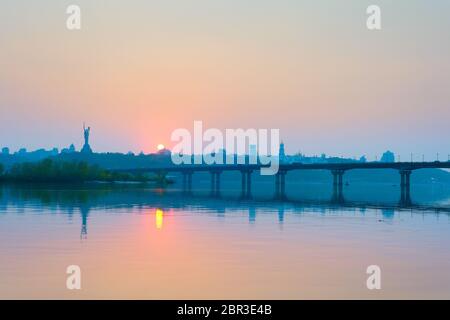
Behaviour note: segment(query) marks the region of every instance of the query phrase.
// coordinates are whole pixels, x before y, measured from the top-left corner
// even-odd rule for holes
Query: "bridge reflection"
[[[32,186],[28,188],[12,186],[0,188],[0,215],[7,206],[44,208],[48,210],[67,214],[70,220],[74,212],[79,211],[81,218],[81,238],[86,240],[88,233],[88,224],[93,210],[107,211],[112,213],[129,209],[146,209],[151,208],[155,215],[155,221],[157,229],[162,229],[163,223],[163,212],[170,209],[181,210],[207,211],[213,213],[222,218],[231,212],[248,212],[248,223],[256,223],[258,210],[270,211],[276,214],[279,224],[284,224],[286,210],[298,214],[305,212],[325,212],[344,209],[363,212],[367,209],[377,209],[381,210],[386,219],[393,216],[397,210],[426,211],[438,214],[442,213],[450,216],[450,206],[426,205],[419,205],[412,202],[409,194],[402,194],[400,201],[395,204],[366,201],[347,201],[340,190],[338,177],[337,187],[330,200],[289,199],[285,196],[281,198],[277,195],[270,199],[227,197],[214,195],[200,195],[188,194],[174,190],[151,189],[139,187],[113,187],[99,186],[74,188],[68,189],[64,187]]]

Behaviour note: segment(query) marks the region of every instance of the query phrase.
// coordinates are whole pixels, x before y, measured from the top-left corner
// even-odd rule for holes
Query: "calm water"
[[[175,189],[166,191],[135,186],[122,187],[94,186],[67,187],[55,186],[0,187],[0,298],[126,298],[172,299],[257,298],[277,299],[330,298],[450,298],[450,193],[447,188],[426,186],[413,190],[414,207],[402,208],[397,206],[398,190],[390,186],[356,186],[344,191],[353,200],[338,204],[327,201],[329,190],[324,186],[309,186],[294,188],[303,199],[290,196],[291,201],[279,202],[265,198],[265,187],[255,194],[255,200],[239,201],[231,189],[225,189],[221,200],[207,197],[207,186],[192,196],[185,196]],[[66,269],[67,265],[80,265],[82,272],[82,291],[66,290]],[[373,264],[380,265],[382,272],[382,290],[369,291],[366,287],[366,267]]]

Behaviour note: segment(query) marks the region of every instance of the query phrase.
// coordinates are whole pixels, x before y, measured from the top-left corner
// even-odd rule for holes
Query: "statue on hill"
[[[84,144],[82,149],[81,150],[82,153],[88,154],[92,153],[92,150],[89,144],[90,128],[91,127],[86,128],[85,125],[86,124],[83,124],[84,136]]]

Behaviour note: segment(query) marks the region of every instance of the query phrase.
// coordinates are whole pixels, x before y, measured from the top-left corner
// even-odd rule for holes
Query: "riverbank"
[[[74,162],[56,161],[52,159],[47,159],[34,163],[21,163],[13,165],[9,170],[5,171],[3,166],[0,166],[0,183],[49,183],[68,184],[91,183],[154,183],[164,185],[173,183],[172,179],[167,179],[165,175],[155,175],[123,173],[106,170],[97,165],[91,165],[85,162]]]

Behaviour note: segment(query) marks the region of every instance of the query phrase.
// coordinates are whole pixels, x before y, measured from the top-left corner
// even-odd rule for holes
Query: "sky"
[[[170,134],[177,128],[193,129],[193,120],[202,120],[205,128],[234,128],[279,129],[288,153],[322,154],[352,157],[364,155],[370,160],[389,149],[407,159],[413,154],[415,158],[434,160],[439,152],[442,161],[450,152],[450,1],[400,0],[313,0],[166,0],[162,1],[134,0],[2,0],[0,21],[0,146],[8,146],[13,151],[23,146],[30,150],[39,148],[66,147],[72,143],[79,149],[83,142],[82,124],[91,126],[91,145],[94,151],[154,152],[160,142],[171,148]],[[66,7],[74,3],[81,7],[81,30],[71,31],[66,28]],[[366,28],[366,8],[372,4],[380,5],[382,30],[371,31]]]

